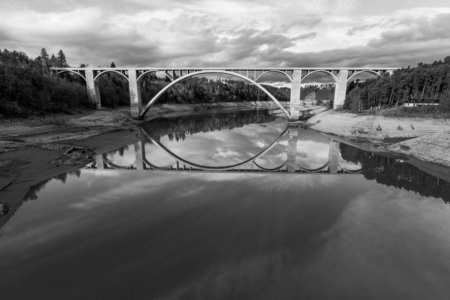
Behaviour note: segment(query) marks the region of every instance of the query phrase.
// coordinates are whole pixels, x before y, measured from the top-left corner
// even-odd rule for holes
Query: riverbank
[[[312,129],[325,133],[350,139],[368,141],[378,146],[387,151],[408,156],[419,160],[436,164],[450,168],[450,119],[409,118],[387,117],[376,115],[360,115],[337,111],[327,111],[316,115],[307,121],[307,125]]]
[[[30,187],[48,179],[72,170],[76,170],[93,161],[96,154],[108,152],[128,144],[140,141],[136,127],[141,122],[131,119],[128,106],[123,108],[78,112],[72,115],[54,115],[46,118],[6,121],[0,121],[0,200],[7,199],[9,203],[21,200]],[[312,113],[319,113],[308,121],[312,129],[351,140],[365,140],[364,146],[370,151],[389,151],[407,156],[422,169],[430,169],[431,173],[444,174],[450,164],[449,159],[450,125],[448,121],[442,120],[406,119],[380,118],[376,116],[360,116],[331,111],[320,112],[324,108],[320,108]],[[273,113],[280,113],[275,103],[261,102],[250,102],[248,103],[222,103],[218,105],[160,105],[153,107],[146,116],[146,120],[165,115],[192,114],[218,110],[223,111],[262,108],[274,109]],[[427,161],[447,167],[436,168]]]

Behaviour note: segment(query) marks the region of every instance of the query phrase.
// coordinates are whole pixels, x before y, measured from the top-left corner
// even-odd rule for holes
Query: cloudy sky
[[[113,61],[119,66],[288,66],[292,67],[331,66],[399,66],[416,65],[419,61],[430,62],[450,56],[450,0],[297,0],[293,1],[253,0],[84,0],[0,0],[0,48],[20,50],[32,57],[38,56],[42,47],[55,54],[59,49],[63,49],[71,65],[77,65],[82,62],[95,66],[107,66]]]

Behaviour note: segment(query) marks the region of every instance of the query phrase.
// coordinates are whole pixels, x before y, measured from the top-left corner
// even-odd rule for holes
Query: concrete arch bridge
[[[146,113],[165,91],[175,84],[188,78],[196,75],[207,74],[222,74],[233,75],[244,80],[249,83],[256,86],[269,96],[288,117],[290,119],[294,118],[293,111],[297,111],[302,103],[300,99],[300,92],[301,84],[311,75],[317,73],[324,73],[330,75],[335,84],[334,109],[340,109],[344,103],[347,90],[347,83],[360,73],[368,72],[378,76],[382,76],[386,73],[392,73],[396,68],[300,68],[199,68],[157,68],[149,67],[147,68],[52,68],[52,73],[56,75],[68,72],[79,76],[85,80],[89,99],[98,109],[101,108],[101,102],[98,82],[98,78],[103,74],[111,72],[121,75],[128,81],[129,85],[131,113],[132,117],[136,119],[144,118]],[[284,106],[260,84],[257,81],[262,75],[273,72],[284,74],[291,85],[291,92],[290,97],[289,110],[286,110]],[[149,101],[147,105],[143,107],[141,99],[141,94],[139,82],[147,73],[162,72],[171,82]]]
[[[322,166],[315,168],[311,168],[303,166],[296,161],[298,151],[297,147],[298,135],[298,127],[294,126],[290,126],[272,143],[267,147],[254,156],[239,163],[223,166],[213,166],[203,165],[189,161],[176,154],[159,142],[153,139],[145,129],[141,128],[140,132],[141,142],[134,143],[135,160],[132,164],[125,166],[121,166],[108,159],[106,154],[96,156],[96,162],[89,167],[102,170],[109,169],[140,170],[186,171],[193,172],[237,172],[260,173],[264,172],[297,173],[318,173],[341,174],[357,174],[361,173],[361,169],[350,170],[340,164],[339,142],[329,139],[329,154],[328,159]],[[271,168],[267,168],[258,163],[256,159],[261,158],[282,141],[286,137],[288,137],[287,155],[287,160],[278,166]],[[150,142],[167,154],[172,158],[174,162],[164,166],[158,166],[150,161],[146,156],[146,142]]]

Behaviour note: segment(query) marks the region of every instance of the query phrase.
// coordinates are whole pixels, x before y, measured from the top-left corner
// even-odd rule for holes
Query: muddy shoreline
[[[136,126],[141,123],[163,115],[195,114],[260,108],[267,109],[277,109],[276,103],[268,102],[249,102],[247,103],[231,103],[192,105],[188,104],[184,105],[155,105],[147,114],[145,120],[141,121],[133,120],[130,115],[129,107],[80,112],[70,115],[54,115],[44,118],[38,118],[22,120],[1,120],[0,125],[0,200],[22,197],[30,187],[48,179],[69,171],[78,169],[93,161],[95,155],[111,151],[125,145],[133,143],[138,141]],[[135,130],[136,134],[129,134]]]
[[[387,117],[375,115],[360,115],[337,111],[327,111],[314,116],[307,121],[308,127],[314,130],[351,140],[366,141],[377,146],[384,151],[399,154],[411,158],[445,167],[450,167],[450,119],[402,118]]]

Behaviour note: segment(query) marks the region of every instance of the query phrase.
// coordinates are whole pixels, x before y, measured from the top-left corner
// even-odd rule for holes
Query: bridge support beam
[[[137,80],[137,74],[136,70],[128,70],[129,86],[130,99],[131,117],[134,119],[139,119],[139,116],[142,109],[141,92],[140,87]]]
[[[330,163],[328,168],[329,172],[330,173],[334,174],[338,173],[339,161],[339,157],[340,153],[339,148],[339,142],[335,141],[330,139],[329,146],[329,161]]]
[[[287,153],[288,162],[287,165],[287,172],[290,173],[294,173],[296,169],[297,144],[298,138],[298,125],[294,126],[290,126],[288,130],[289,130],[289,139]]]
[[[85,71],[86,81],[86,85],[88,98],[91,105],[96,107],[96,109],[100,109],[101,107],[101,102],[99,88],[98,84],[94,80],[94,73],[92,69],[86,69]]]
[[[338,76],[337,74],[338,81],[335,86],[335,90],[334,101],[333,109],[339,109],[343,107],[345,98],[346,97],[347,87],[347,80],[349,72],[348,70],[340,70]]]

